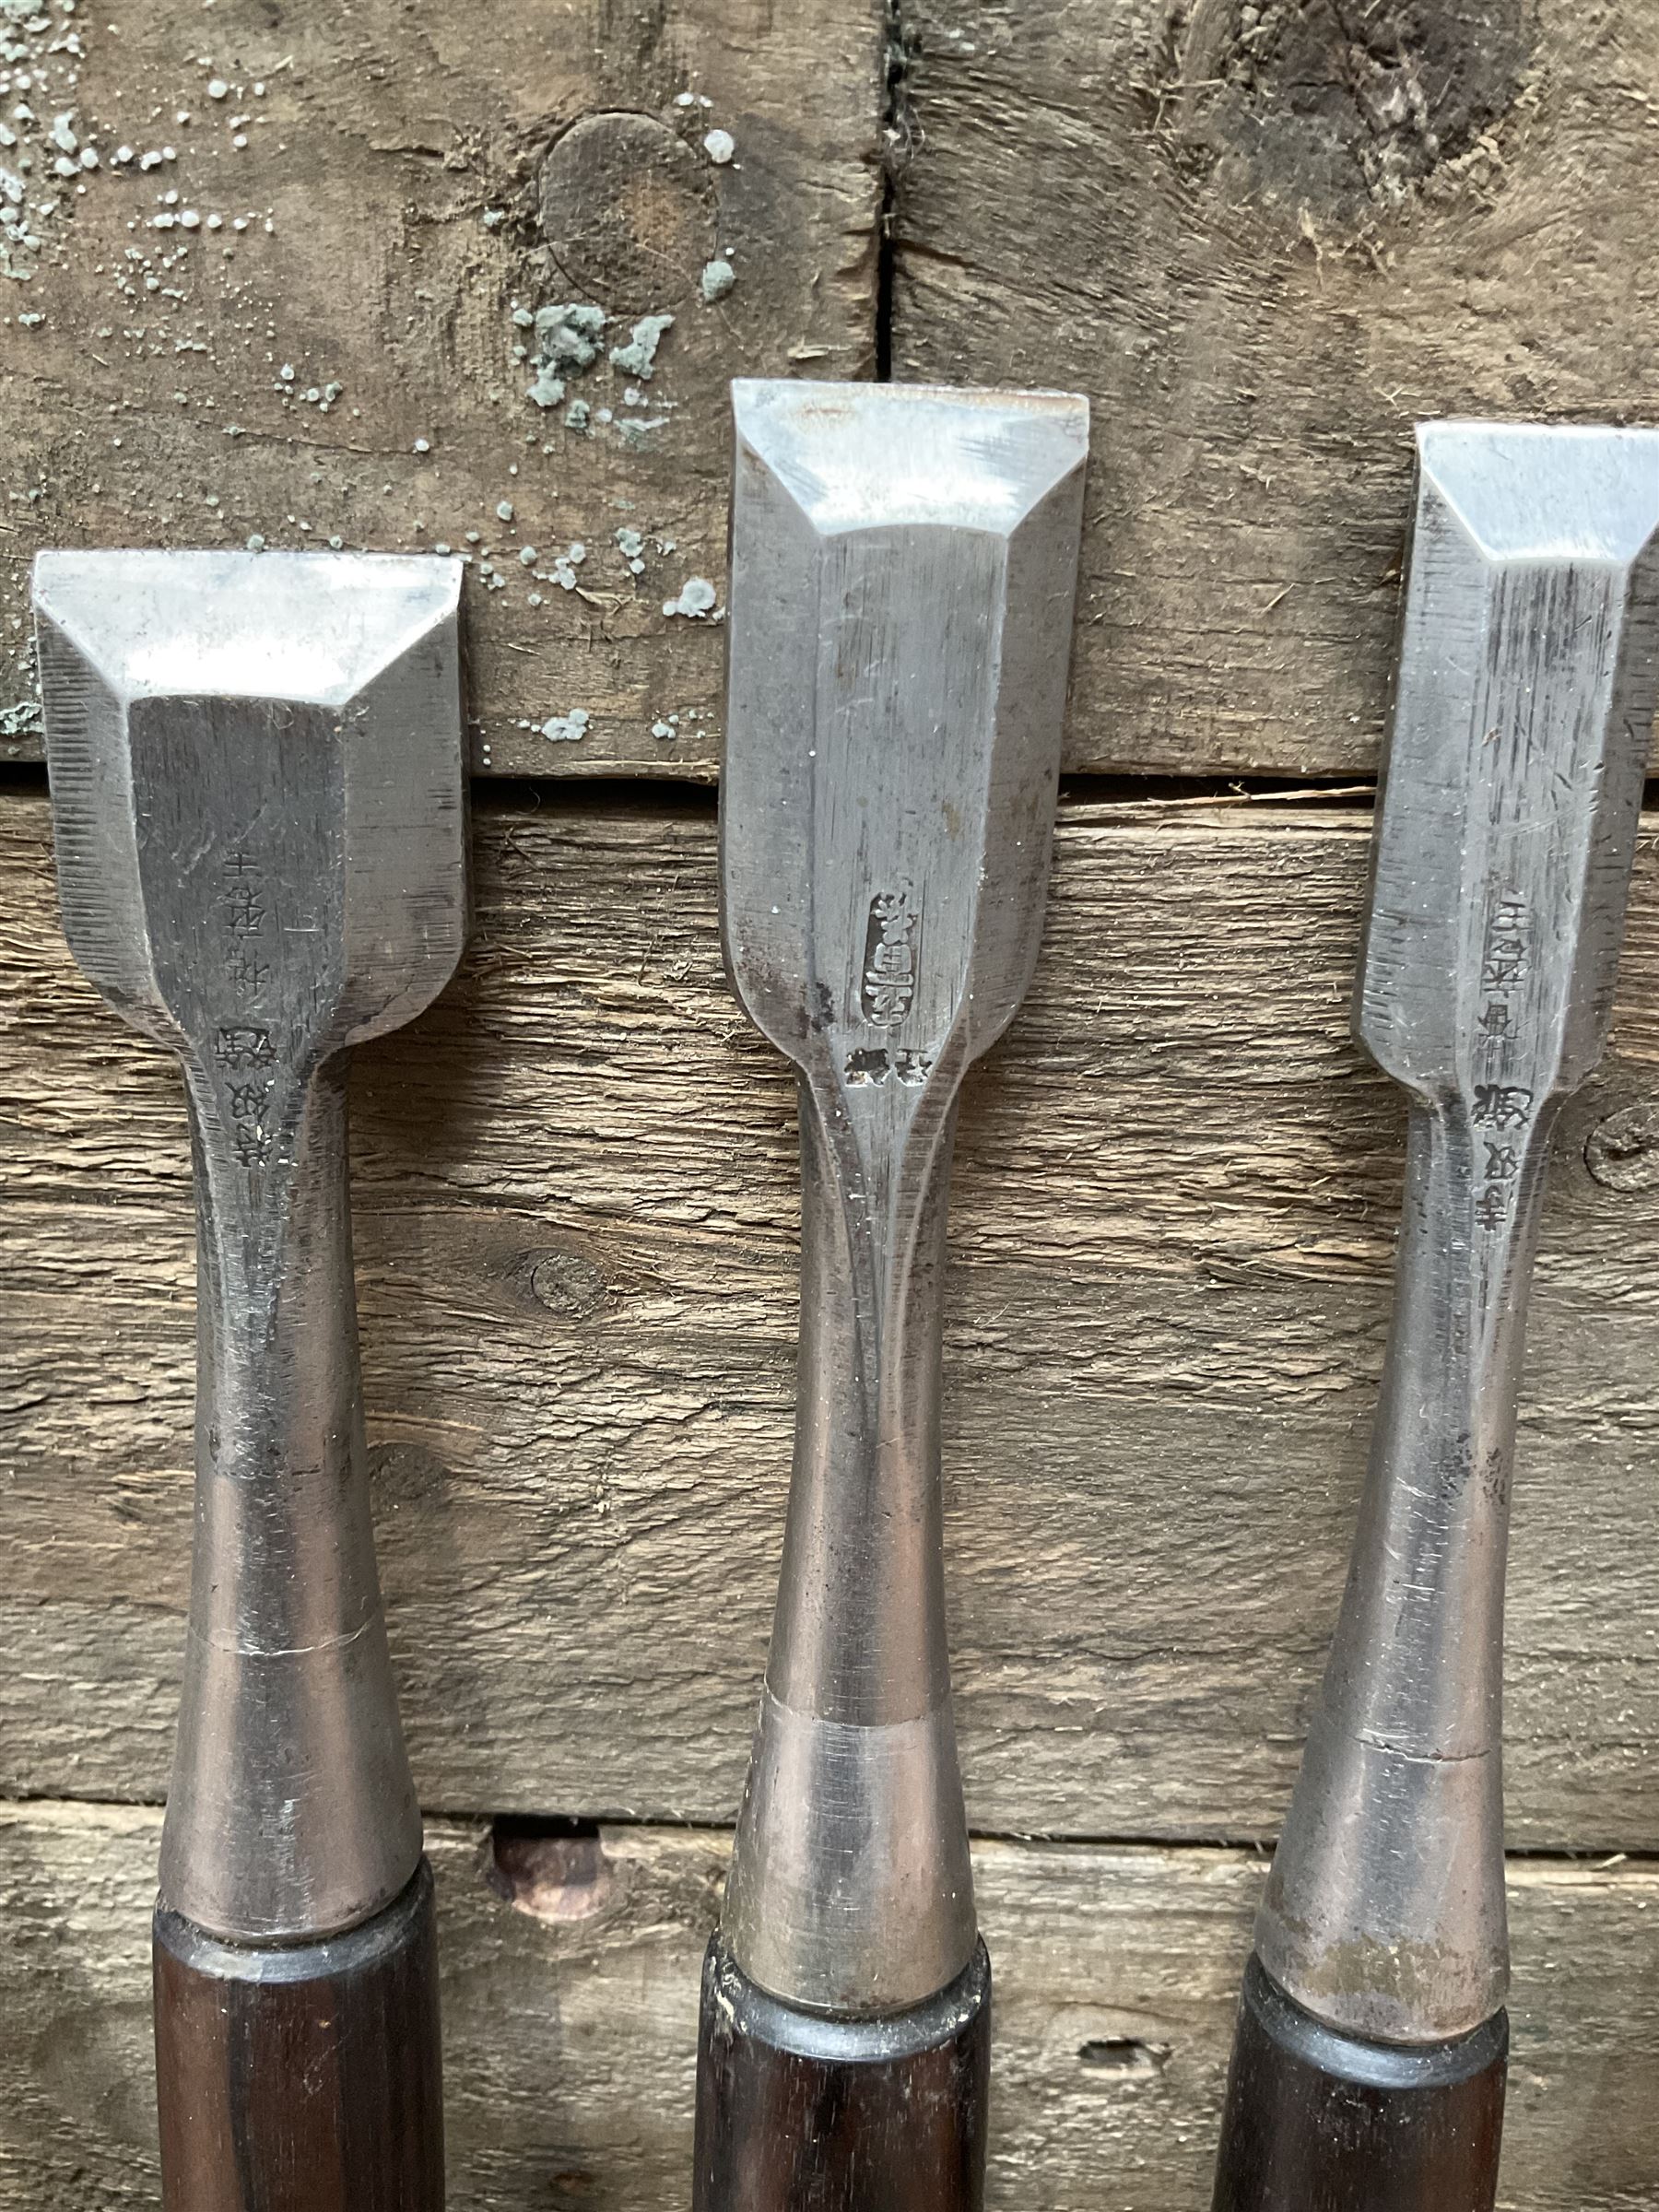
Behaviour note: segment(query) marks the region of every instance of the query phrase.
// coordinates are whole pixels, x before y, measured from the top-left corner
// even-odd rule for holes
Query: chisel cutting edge
[[[162,2183],[168,2212],[436,2212],[444,2195],[432,1886],[395,1701],[376,1571],[363,1443],[347,1173],[346,1048],[408,1021],[444,986],[463,948],[466,904],[455,562],[421,558],[241,553],[60,552],[38,559],[35,602],[64,927],[80,965],[121,1013],[182,1062],[194,1163],[198,1269],[195,1534],[187,1652],[153,1935]]]
[[[1241,2011],[1215,2193],[1216,2212],[1489,2212],[1496,2187],[1506,2054],[1507,1948],[1500,1754],[1502,1619],[1510,1481],[1525,1309],[1551,1129],[1559,1106],[1595,1065],[1607,1029],[1659,677],[1659,431],[1443,422],[1418,430],[1419,480],[1392,735],[1376,830],[1355,1029],[1377,1063],[1409,1092],[1406,1193],[1392,1326],[1351,1571],[1300,1775],[1264,1898]]]
[[[1041,934],[1057,782],[1088,436],[1087,403],[1070,396],[755,381],[734,386],[736,435],[722,835],[723,926],[730,981],[752,1019],[799,1070],[803,1194],[801,1335],[794,1461],[773,1640],[723,1916],[704,1969],[694,2200],[700,2212],[965,2212],[982,2201],[990,1971],[977,1929],[950,1700],[938,1478],[940,1323],[947,1176],[962,1073],[1011,1020],[1031,974]]]

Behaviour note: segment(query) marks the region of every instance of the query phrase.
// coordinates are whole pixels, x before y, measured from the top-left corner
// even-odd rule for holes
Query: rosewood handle
[[[804,2012],[765,1994],[740,1972],[721,1933],[710,1944],[702,1974],[693,2212],[981,2212],[983,2202],[991,2013],[991,1970],[982,1940],[965,1971],[941,1994],[907,2011],[877,2019],[846,2020]]]
[[[326,1939],[282,1947],[225,1944],[162,1906],[154,1921],[154,1995],[163,2197],[166,2212],[442,2212],[444,2191],[439,1998],[432,1877],[424,1858],[414,1879],[391,1906],[356,1928]]]
[[[1498,2178],[1508,2047],[1508,2016],[1500,2011],[1467,2035],[1437,2044],[1410,2047],[1369,2041],[1329,2029],[1285,1996],[1253,1956],[1247,1966],[1228,2088],[1212,2212],[1492,2212]]]

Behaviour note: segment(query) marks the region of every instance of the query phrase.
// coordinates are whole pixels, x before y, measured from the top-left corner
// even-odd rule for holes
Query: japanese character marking
[[[905,891],[879,893],[872,902],[867,928],[862,986],[862,1005],[865,1018],[878,1027],[896,1028],[905,1019],[914,995],[918,954],[918,917]]]
[[[1523,1127],[1527,1122],[1533,1103],[1533,1094],[1530,1089],[1514,1085],[1488,1084],[1476,1087],[1471,1118],[1477,1125],[1504,1128]]]
[[[275,1065],[276,1056],[267,1028],[262,1027],[234,1026],[218,1029],[215,1050],[219,1064],[228,1069],[241,1070]]]
[[[229,1088],[229,1111],[234,1120],[258,1120],[270,1097],[271,1086],[268,1081],[254,1081],[231,1085]]]
[[[233,956],[228,969],[229,981],[239,990],[252,994],[257,992],[269,977],[269,965],[259,960],[252,951],[242,951]]]
[[[227,929],[232,938],[245,938],[258,935],[264,924],[266,910],[256,901],[252,886],[237,886],[237,893],[227,905],[225,916]]]
[[[1494,1184],[1483,1190],[1475,1206],[1475,1217],[1481,1226],[1488,1230],[1500,1226],[1509,1216],[1509,1194],[1502,1186]]]
[[[232,1139],[239,1162],[245,1167],[265,1166],[271,1158],[271,1136],[255,1124],[238,1123],[232,1130]]]

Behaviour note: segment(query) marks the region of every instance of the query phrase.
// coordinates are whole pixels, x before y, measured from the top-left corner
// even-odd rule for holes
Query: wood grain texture
[[[793,2008],[747,1979],[721,1932],[709,1946],[702,1971],[692,2187],[695,2212],[983,2212],[993,2015],[991,1971],[982,1941],[964,1973],[934,1998],[907,2013],[877,2019],[830,2019]]]
[[[494,1876],[477,1828],[441,1822],[428,1838],[437,1879],[443,1998],[451,2212],[654,2212],[689,2201],[699,1972],[730,1844],[726,1834],[623,1829],[520,1849],[512,1885]],[[993,2212],[1206,2212],[1241,1970],[1264,1862],[1249,1853],[992,1842],[976,1851],[975,1883],[996,1976],[988,2202]],[[33,1805],[0,1809],[0,1891],[9,1939],[0,1953],[0,2206],[21,2212],[106,2212],[156,2202],[148,2040],[148,1921],[159,1819],[150,1809]],[[1651,2084],[1659,2057],[1659,1877],[1651,1865],[1598,1869],[1529,1859],[1512,1865],[1511,1905],[1517,1962],[1509,2108],[1499,2202],[1504,2212],[1639,2212],[1652,2203],[1659,2145]]]
[[[909,65],[900,135],[912,150],[899,187],[892,317],[895,375],[1079,388],[1095,400],[1095,447],[1074,692],[1074,757],[1118,769],[1345,773],[1372,768],[1385,712],[1416,418],[1449,415],[1622,419],[1653,413],[1649,335],[1659,303],[1659,236],[1647,215],[1659,185],[1659,14],[1589,0],[1377,0],[1362,8],[1303,0],[899,0]]]
[[[1063,815],[1046,943],[1030,1002],[962,1106],[947,1310],[945,1448],[952,1636],[970,1814],[982,1831],[1243,1840],[1277,1830],[1344,1575],[1382,1347],[1404,1133],[1402,1102],[1347,1039],[1369,821],[1353,810],[1071,807]],[[730,1821],[739,1796],[771,1616],[789,1458],[796,1288],[794,1088],[729,999],[718,961],[712,809],[583,811],[573,794],[530,813],[486,807],[477,818],[477,937],[459,981],[423,1021],[359,1055],[352,1084],[361,1333],[381,1555],[406,1724],[425,1805]],[[6,1325],[1,1336],[0,1783],[6,1794],[159,1799],[168,1772],[186,1590],[193,1349],[191,1218],[177,1075],[93,998],[56,934],[44,805],[21,798],[0,808],[0,1093]],[[1512,1838],[1531,1847],[1650,1848],[1659,1841],[1655,1430],[1659,1420],[1659,823],[1650,823],[1639,864],[1614,1053],[1562,1122],[1539,1267],[1517,1470],[1507,1721]]]
[[[1360,2041],[1331,2030],[1295,2006],[1253,1958],[1246,1971],[1219,2134],[1213,2212],[1492,2212],[1500,2173],[1507,2068],[1508,2020],[1502,2010],[1471,2033],[1447,2043],[1410,2049]]]
[[[8,489],[0,507],[0,757],[38,751],[27,638],[28,560],[40,545],[346,546],[407,552],[445,543],[474,559],[467,594],[477,767],[548,774],[713,773],[724,642],[715,620],[663,612],[691,577],[724,585],[729,443],[726,382],[735,374],[869,374],[873,367],[883,75],[882,0],[224,0],[205,18],[200,0],[111,0],[66,23],[49,6],[37,34],[6,10],[4,44],[39,72],[0,167],[27,191],[34,250],[1,228],[0,423]],[[595,359],[563,362],[564,395],[546,409],[528,397],[542,341],[513,312],[575,303],[606,312]],[[611,363],[643,317],[673,316],[651,362]],[[703,270],[724,260],[736,278],[724,297],[704,298]],[[703,141],[724,130],[735,151],[720,162]]]
[[[264,1948],[225,1944],[159,1905],[153,1922],[154,2004],[159,2155],[165,2212],[444,2212],[443,2097],[434,1885],[425,1862],[403,1895],[365,1924],[315,1943]]]

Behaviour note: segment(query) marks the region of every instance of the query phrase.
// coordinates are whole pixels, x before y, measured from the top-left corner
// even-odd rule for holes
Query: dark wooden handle
[[[1412,2049],[1370,2042],[1332,2030],[1291,2002],[1253,1958],[1246,1971],[1223,2123],[1212,2212],[1492,2212],[1498,2178],[1508,2045],[1507,2016],[1500,2012],[1470,2034],[1449,2042]]]
[[[940,1995],[903,2014],[878,2020],[845,2021],[801,2012],[763,1993],[743,1976],[718,1932],[708,1949],[703,1971],[696,2124],[694,2212],[982,2212],[989,2081],[991,1975],[982,1942],[968,1970]]]
[[[159,1908],[154,1924],[154,1990],[163,2199],[167,2212],[441,2212],[444,2195],[440,2025],[432,1879],[425,1860],[406,1891],[373,1920],[335,1937],[302,1946],[261,1948],[222,1943],[175,1914]]]

